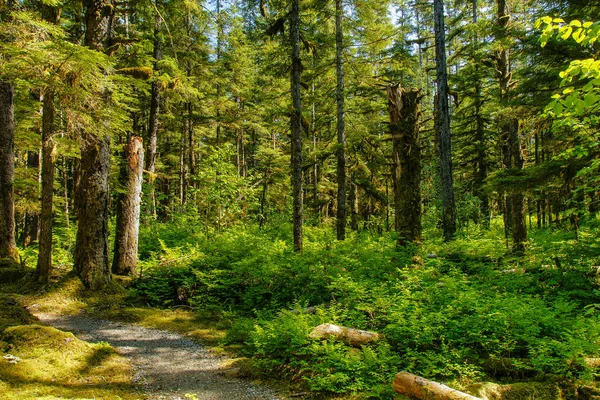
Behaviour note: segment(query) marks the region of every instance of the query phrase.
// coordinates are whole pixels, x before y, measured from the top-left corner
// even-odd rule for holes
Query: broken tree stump
[[[402,371],[396,375],[393,382],[393,388],[396,393],[402,394],[411,398],[421,400],[482,400],[478,398],[451,388],[443,384],[428,380],[410,373]]]
[[[314,339],[325,339],[334,338],[342,341],[352,346],[356,347],[379,340],[383,336],[376,332],[362,330],[326,323],[314,328],[309,334],[309,338]]]

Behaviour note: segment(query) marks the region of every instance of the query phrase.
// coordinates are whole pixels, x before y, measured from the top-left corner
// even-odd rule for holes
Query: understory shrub
[[[155,305],[172,305],[184,300],[196,309],[223,309],[238,317],[225,336],[224,344],[242,344],[242,351],[255,360],[255,366],[268,375],[283,375],[316,391],[336,393],[367,393],[376,398],[391,398],[390,381],[395,373],[404,370],[433,379],[471,381],[482,379],[579,379],[592,375],[583,358],[599,356],[598,292],[595,275],[588,271],[600,259],[589,236],[590,247],[582,250],[589,258],[577,257],[574,248],[586,246],[586,242],[540,240],[531,236],[531,247],[535,249],[529,256],[518,258],[504,254],[501,241],[492,241],[494,235],[475,230],[473,239],[461,238],[451,243],[397,249],[393,234],[378,237],[352,233],[345,242],[335,241],[332,231],[308,227],[304,253],[297,255],[278,229],[262,230],[239,227],[208,238],[196,233],[192,241],[173,247],[162,241],[160,250],[147,259],[144,276],[135,283],[135,293]],[[384,333],[384,341],[357,349],[340,342],[309,340],[308,334],[315,326],[326,322]]]

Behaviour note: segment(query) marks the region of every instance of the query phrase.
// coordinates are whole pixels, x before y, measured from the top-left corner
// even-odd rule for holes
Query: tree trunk
[[[292,50],[291,93],[293,108],[291,116],[291,140],[292,156],[291,161],[293,196],[293,231],[294,251],[303,251],[303,200],[302,177],[302,121],[301,98],[301,75],[300,42],[299,19],[299,0],[292,0],[292,7],[290,17],[290,37]]]
[[[361,330],[333,324],[325,323],[316,327],[309,333],[308,337],[312,339],[337,339],[355,347],[360,347],[369,343],[379,341],[383,336],[377,332]]]
[[[53,215],[53,203],[54,165],[56,157],[55,151],[54,132],[55,109],[54,106],[54,93],[51,88],[47,88],[44,94],[43,107],[42,134],[42,191],[41,214],[39,249],[36,272],[36,279],[40,282],[47,282],[49,278],[52,265]]]
[[[421,238],[421,195],[420,191],[421,167],[421,152],[419,140],[419,123],[421,94],[419,89],[401,89],[399,85],[388,86],[388,107],[390,115],[390,131],[393,143],[392,164],[392,173],[394,189],[395,217],[395,230],[399,234],[398,245],[403,246],[410,242],[418,243]]]
[[[156,76],[152,84],[150,109],[148,131],[148,145],[146,163],[146,169],[148,172],[148,187],[149,191],[148,200],[148,214],[153,217],[156,217],[155,176],[157,152],[157,144],[159,120],[160,103],[161,99],[160,84]],[[158,63],[162,58],[162,45],[160,36],[161,18],[157,15],[155,15],[153,54],[155,61],[154,67],[155,75],[158,70]]]
[[[39,214],[36,210],[35,212],[26,212],[22,235],[21,235],[23,247],[27,247],[33,242],[37,241],[39,237]],[[39,179],[39,173],[40,155],[39,151],[27,151],[27,168],[35,169]]]
[[[188,126],[187,124],[188,132],[188,163],[189,173],[192,181],[191,186],[195,187],[194,181],[196,172],[196,166],[195,147],[194,134],[193,111],[192,103],[188,101],[187,106],[187,112]]]
[[[182,214],[187,197],[188,181],[188,175],[187,152],[186,145],[188,133],[188,123],[187,119],[184,119],[181,133],[180,142],[179,177],[179,209]]]
[[[359,209],[358,196],[358,187],[355,183],[351,182],[350,186],[349,199],[351,210],[350,226],[353,231],[358,231],[359,227],[358,222]]]
[[[92,133],[84,132],[82,139],[80,182],[78,189],[78,226],[74,258],[74,269],[86,287],[96,290],[101,288],[110,281],[108,237],[109,172],[110,152],[110,137],[99,138]]]
[[[54,138],[55,128],[55,122],[54,91],[52,88],[46,88],[43,99],[42,140],[42,159],[41,182],[42,191],[41,196],[41,218],[39,238],[39,249],[36,270],[36,279],[40,282],[48,282],[52,265],[53,217],[53,191],[56,155],[56,150]],[[59,9],[48,5],[42,5],[42,17],[48,22],[55,24],[58,22],[60,11]],[[68,213],[68,202],[65,205]],[[66,217],[68,226],[68,215],[67,213]]]
[[[86,287],[95,290],[102,289],[111,279],[109,264],[108,229],[109,181],[110,159],[110,136],[99,137],[87,128],[81,133],[81,154],[79,183],[77,189],[77,204],[78,226],[74,256],[74,270]],[[86,0],[86,31],[84,44],[92,50],[103,51],[103,41],[106,36],[110,15],[113,11],[112,4],[105,0]],[[100,125],[104,121],[95,121]]]
[[[478,398],[451,388],[443,384],[428,380],[418,376],[405,372],[400,372],[395,377],[393,381],[393,387],[394,391],[413,399],[424,400],[432,399],[441,400],[481,400]]]
[[[0,259],[8,258],[18,262],[18,253],[15,240],[14,199],[14,189],[13,185],[14,173],[14,105],[13,101],[14,93],[13,85],[6,82],[0,81]]]
[[[440,161],[441,194],[442,204],[442,221],[444,238],[447,242],[454,238],[456,231],[456,211],[454,197],[453,186],[450,121],[448,98],[447,67],[446,58],[444,13],[444,7],[443,0],[434,0],[434,19],[436,58],[437,84],[437,110],[438,114],[436,124],[436,132],[439,141]]]
[[[343,11],[342,0],[336,0],[336,64],[337,86],[336,94],[337,110],[337,138],[338,142],[337,153],[337,219],[336,223],[338,240],[345,240],[346,222],[347,218],[346,191],[346,148],[344,104],[345,95],[343,62],[343,29],[342,25],[343,15]]]
[[[519,193],[511,193],[506,196],[504,221],[506,234],[511,234],[513,241],[512,250],[517,253],[523,253],[527,236],[527,231],[523,195]],[[504,169],[522,169],[524,164],[521,149],[521,143],[519,135],[519,121],[512,116],[500,121],[500,140],[502,148],[502,163]],[[510,89],[513,85],[509,50],[502,48],[497,55],[497,75],[501,93],[500,102],[504,109],[510,107]],[[498,41],[502,42],[506,37],[510,18],[505,0],[497,0],[497,9]]]
[[[480,75],[476,74],[474,85],[475,85],[475,132],[476,154],[475,195],[480,199],[480,211],[483,218],[483,223],[485,227],[490,228],[490,208],[488,195],[484,188],[485,182],[487,178],[487,164],[488,160],[484,118],[482,114],[483,101],[482,94],[482,80]],[[478,20],[478,0],[472,0],[472,23],[476,24]],[[475,31],[473,38],[473,60],[476,60],[476,54],[479,48],[478,35]]]
[[[120,181],[123,191],[119,196],[117,207],[116,229],[112,269],[113,273],[120,275],[134,274],[137,266],[139,225],[143,175],[143,142],[141,137],[133,136],[123,148],[123,156],[120,174]]]

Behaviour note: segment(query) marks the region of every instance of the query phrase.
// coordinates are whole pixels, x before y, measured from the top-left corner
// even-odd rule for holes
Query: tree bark
[[[448,242],[454,238],[456,231],[456,212],[453,188],[453,174],[451,148],[450,115],[449,116],[448,94],[447,69],[445,39],[444,8],[443,0],[434,0],[434,21],[436,57],[437,85],[437,110],[438,114],[436,122],[436,132],[439,140],[440,162],[441,193],[442,205],[442,220],[444,239]]]
[[[337,139],[338,143],[337,152],[337,212],[336,218],[337,236],[337,240],[345,240],[347,215],[346,192],[346,145],[345,122],[345,106],[344,102],[345,96],[345,92],[343,63],[343,11],[342,0],[336,0],[336,64],[337,86],[336,94],[337,110]]]
[[[301,97],[301,72],[302,68],[300,56],[299,6],[299,0],[292,0],[292,5],[290,17],[290,37],[292,50],[291,89],[291,93],[293,108],[291,116],[291,146],[292,152],[291,163],[293,195],[293,231],[294,251],[303,251],[303,200],[302,177],[302,120]]]
[[[393,143],[392,164],[392,173],[394,189],[395,219],[395,230],[399,234],[398,245],[403,246],[409,242],[418,243],[421,238],[421,194],[420,190],[421,168],[421,152],[419,140],[419,123],[421,94],[419,89],[401,89],[399,85],[388,86],[388,107],[390,115],[390,131]]]
[[[0,81],[0,259],[8,258],[18,262],[18,253],[15,240],[14,199],[14,189],[13,185],[14,175],[14,91],[12,83]]]
[[[53,236],[52,232],[53,224],[53,194],[55,153],[54,130],[55,113],[54,102],[54,93],[51,88],[47,88],[44,94],[43,105],[42,136],[42,193],[39,250],[36,271],[36,280],[40,282],[47,282],[49,278],[52,265],[52,244]]]
[[[74,256],[74,270],[86,287],[95,290],[102,289],[111,279],[109,264],[108,229],[109,181],[110,157],[110,138],[107,134],[100,137],[86,128],[81,135],[81,155],[79,184],[77,190],[77,204],[78,226]],[[92,50],[100,51],[104,49],[103,42],[106,37],[110,15],[113,11],[112,4],[105,0],[86,0],[86,32],[84,40],[84,44]],[[104,121],[95,121],[100,125]]]
[[[42,191],[41,196],[41,215],[39,239],[39,249],[36,270],[36,280],[40,282],[48,282],[52,266],[53,216],[53,198],[55,167],[54,165],[56,160],[54,135],[55,131],[55,121],[54,90],[49,87],[44,91],[43,104],[42,133],[42,159],[41,182]],[[42,17],[48,22],[55,24],[59,21],[60,9],[47,5],[42,5]],[[68,203],[64,204],[67,212],[66,217],[68,228]]]
[[[112,272],[119,275],[135,274],[138,258],[138,242],[143,174],[144,159],[142,137],[132,136],[124,148],[119,180],[123,190],[120,194],[117,205],[116,231],[113,257]]]
[[[146,163],[146,169],[148,172],[149,193],[148,198],[148,214],[156,218],[155,176],[157,152],[157,145],[159,121],[160,104],[161,98],[160,84],[156,76],[152,83],[150,109],[148,131],[148,145]],[[155,60],[154,68],[155,76],[158,69],[158,63],[162,58],[162,45],[160,35],[161,22],[160,17],[156,15],[155,20],[153,50],[153,56]]]
[[[309,334],[309,338],[314,339],[328,339],[332,338],[341,340],[350,345],[356,347],[360,347],[363,345],[380,340],[383,336],[376,332],[356,329],[328,323],[324,323],[314,328]]]
[[[481,400],[478,398],[451,388],[443,384],[428,380],[418,376],[405,372],[400,372],[394,377],[393,386],[394,391],[413,399],[424,400],[432,399],[441,400]]]
[[[74,270],[81,279],[85,286],[94,290],[100,289],[110,281],[108,237],[109,172],[110,152],[110,137],[99,138],[92,133],[85,132],[82,136],[81,165],[80,172],[81,176],[78,191],[78,226],[74,258]]]
[[[527,230],[523,195],[519,193],[511,193],[506,196],[504,221],[506,234],[511,234],[513,242],[512,249],[514,253],[522,253],[525,249],[525,243],[527,239]],[[522,169],[524,163],[521,150],[521,143],[519,133],[519,121],[511,115],[500,120],[500,140],[502,148],[502,163],[504,169]],[[511,96],[510,91],[513,84],[510,60],[510,51],[503,48],[497,53],[497,75],[501,93],[500,102],[504,109],[509,109]],[[498,35],[497,39],[501,42],[506,37],[510,19],[507,5],[505,0],[497,0],[497,15]]]
[[[358,220],[359,210],[358,187],[354,182],[351,182],[350,187],[349,197],[349,201],[351,209],[350,218],[350,226],[353,231],[358,231],[359,227]]]
[[[21,235],[23,247],[27,247],[33,242],[37,241],[39,237],[39,211],[29,212],[28,210],[25,214],[23,230]],[[35,169],[39,180],[39,173],[40,155],[39,151],[27,151],[27,168]]]

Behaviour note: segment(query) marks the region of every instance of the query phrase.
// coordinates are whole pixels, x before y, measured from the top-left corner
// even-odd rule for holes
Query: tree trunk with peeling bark
[[[395,377],[393,381],[393,388],[396,393],[402,394],[412,399],[425,400],[431,399],[442,400],[481,400],[481,399],[449,387],[443,384],[425,379],[419,376],[411,374],[407,372],[400,372]]]
[[[119,180],[123,190],[120,194],[117,205],[116,233],[115,237],[112,272],[119,275],[135,274],[138,258],[138,244],[142,187],[144,159],[143,144],[142,138],[133,136],[124,147]]]

